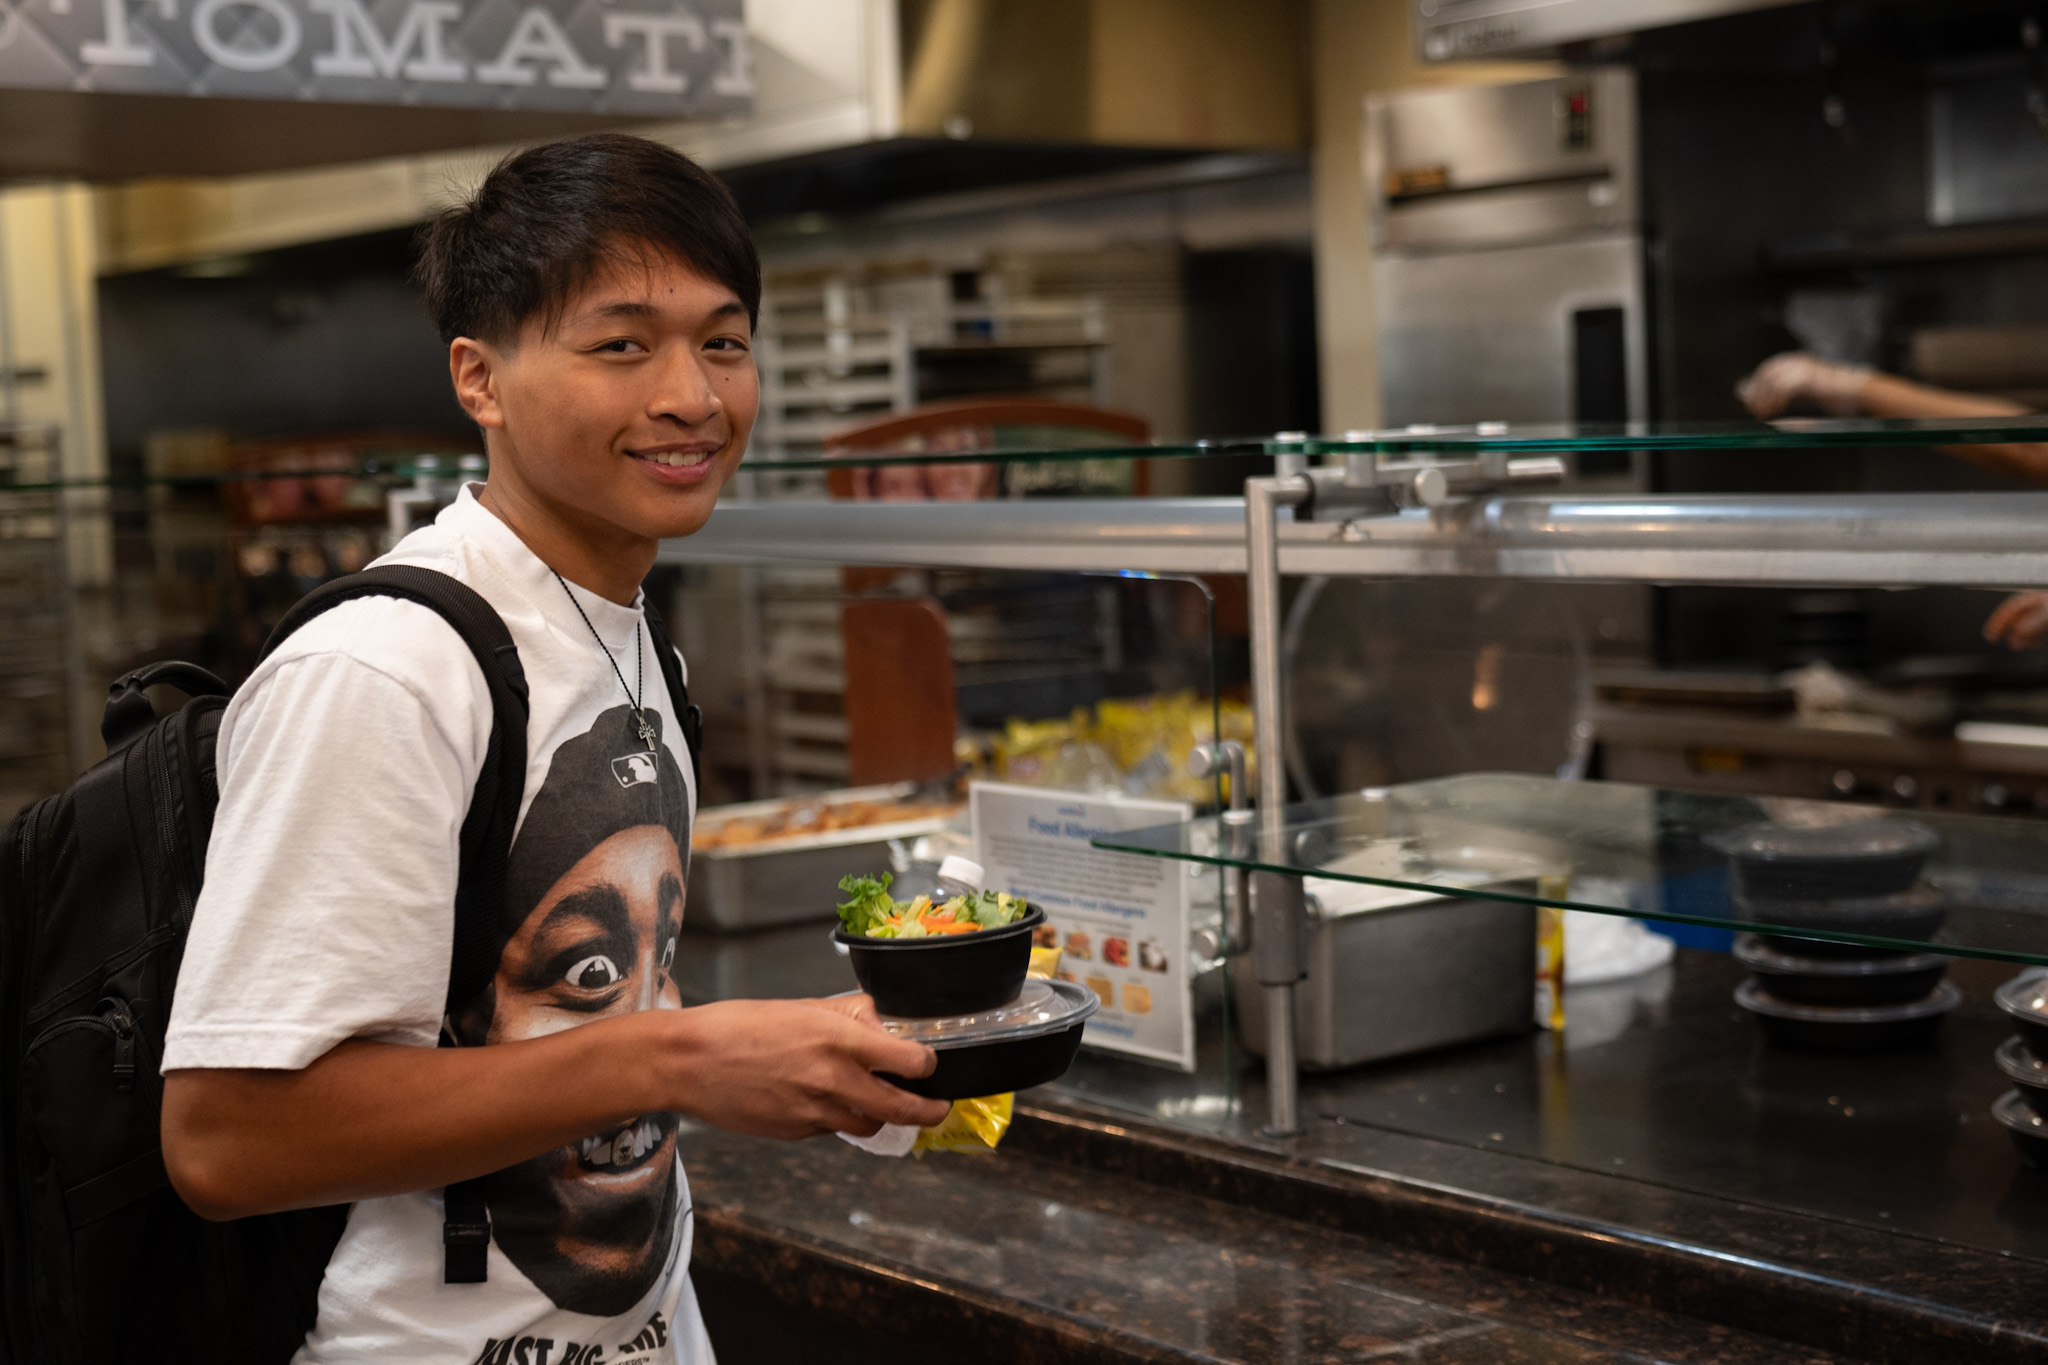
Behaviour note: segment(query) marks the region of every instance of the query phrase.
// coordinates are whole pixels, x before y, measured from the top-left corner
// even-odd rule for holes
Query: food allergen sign
[[[0,0],[0,87],[604,113],[666,117],[747,114],[753,107],[753,82],[741,0]]]
[[[1189,961],[1188,879],[1177,862],[1094,849],[1089,842],[1097,835],[1189,820],[1193,811],[1184,803],[1133,800],[979,781],[969,787],[974,834],[986,886],[1022,896],[1045,911],[1048,924],[1038,932],[1063,949],[1060,977],[1086,985],[1102,1004],[1083,1036],[1088,1044],[1172,1064],[1187,1072],[1195,1069],[1194,1019]]]

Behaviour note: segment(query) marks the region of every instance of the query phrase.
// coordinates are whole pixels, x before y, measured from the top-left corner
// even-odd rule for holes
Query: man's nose
[[[650,415],[674,419],[684,425],[694,427],[707,422],[721,410],[722,403],[703,364],[692,351],[683,351],[666,359],[657,370],[656,387],[650,401]]]

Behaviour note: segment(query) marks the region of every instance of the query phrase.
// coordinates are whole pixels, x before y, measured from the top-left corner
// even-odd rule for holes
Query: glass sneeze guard
[[[1479,424],[1316,435],[1290,433],[1130,445],[1062,446],[1036,443],[956,451],[852,451],[822,457],[776,458],[750,452],[740,469],[787,472],[890,466],[1211,459],[1236,456],[1381,454],[1458,456],[1487,451],[1530,454],[1609,450],[1692,450],[1849,449],[1881,445],[1918,446],[2048,442],[2048,415],[2010,417],[1907,420],[1795,418],[1772,422],[1572,424]],[[46,489],[242,483],[322,477],[400,481],[452,474],[452,454],[438,464],[395,450],[388,456],[350,463],[322,461],[286,462],[273,467],[174,472],[119,472],[87,478],[59,478],[41,468],[0,459],[0,490],[33,492]],[[9,432],[0,432],[0,450],[11,444]]]
[[[1564,781],[1519,774],[1479,773],[1370,790],[1286,807],[1278,847],[1213,818],[1098,838],[1098,848],[1306,876],[1308,893],[1330,914],[1369,887],[1404,888],[1912,952],[1921,951],[2048,965],[2048,823],[2010,818],[1859,806],[1823,801],[1683,792],[1601,781]]]

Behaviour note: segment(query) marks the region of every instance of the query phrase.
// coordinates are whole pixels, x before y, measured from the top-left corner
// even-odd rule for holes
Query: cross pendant
[[[650,754],[656,750],[656,732],[643,713],[636,713],[637,728],[639,736],[645,743]]]

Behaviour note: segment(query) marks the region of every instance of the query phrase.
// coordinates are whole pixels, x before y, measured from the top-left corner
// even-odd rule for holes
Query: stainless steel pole
[[[1306,476],[1288,473],[1278,477],[1248,479],[1245,492],[1247,563],[1255,749],[1258,766],[1259,855],[1268,865],[1284,861],[1283,814],[1286,791],[1282,712],[1280,639],[1281,613],[1277,523],[1280,508],[1303,505],[1312,496],[1312,485]],[[1303,961],[1304,907],[1301,877],[1262,872],[1253,879],[1253,958],[1266,999],[1269,1132],[1280,1136],[1300,1131],[1293,1008],[1295,984],[1306,974]]]

